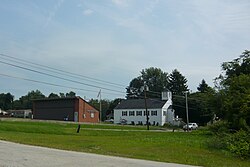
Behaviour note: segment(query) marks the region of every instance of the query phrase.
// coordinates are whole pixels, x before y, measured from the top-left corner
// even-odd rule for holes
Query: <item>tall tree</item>
[[[219,92],[221,96],[222,101],[220,106],[220,113],[224,119],[228,120],[230,127],[237,130],[240,129],[250,129],[250,72],[250,51],[246,50],[240,56],[232,61],[228,62],[224,62],[222,65],[222,70],[224,71],[224,75],[222,74],[216,79],[219,80],[220,88]]]
[[[226,112],[225,118],[230,122],[231,128],[239,130],[240,129],[246,129],[250,130],[250,75],[242,74],[241,75],[232,77],[230,79],[230,85],[228,85],[228,89],[226,91],[226,96],[223,107]]]
[[[197,88],[198,91],[202,93],[206,92],[210,89],[208,85],[204,79],[203,78],[201,82]]]
[[[249,50],[245,50],[240,56],[232,61],[228,62],[224,62],[222,65],[222,70],[224,70],[226,74],[226,78],[229,78],[233,76],[238,76],[242,74],[250,74],[250,52]]]
[[[0,108],[4,110],[12,109],[13,102],[14,98],[14,96],[9,93],[5,94],[6,93],[1,93],[0,96]]]
[[[155,93],[156,92],[160,92],[164,90],[164,89],[168,87],[168,74],[165,72],[164,72],[159,68],[150,67],[150,68],[143,69],[141,72],[141,75],[133,79],[132,80],[127,88],[127,98],[136,98],[143,97],[143,93],[141,90],[141,89],[145,83],[149,88],[148,97],[159,97],[159,94]]]
[[[176,95],[183,95],[183,92],[188,91],[187,80],[176,68],[175,70],[173,70],[169,77],[169,88],[175,96]]]

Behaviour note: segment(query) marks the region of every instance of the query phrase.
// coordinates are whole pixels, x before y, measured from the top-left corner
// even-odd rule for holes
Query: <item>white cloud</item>
[[[92,15],[94,11],[90,9],[87,9],[83,11],[83,14],[87,16],[90,15]]]
[[[120,7],[127,7],[128,5],[128,1],[126,0],[112,0],[112,2],[116,5]]]

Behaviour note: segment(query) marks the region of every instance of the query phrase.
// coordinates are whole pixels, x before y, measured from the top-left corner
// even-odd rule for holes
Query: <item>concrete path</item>
[[[0,167],[141,167],[139,166],[148,167],[190,167],[192,166],[168,163],[164,163],[151,161],[131,159],[129,158],[124,158],[109,156],[99,155],[95,154],[83,153],[71,151],[66,151],[60,150],[41,147],[33,146],[26,145],[3,141],[0,140]]]

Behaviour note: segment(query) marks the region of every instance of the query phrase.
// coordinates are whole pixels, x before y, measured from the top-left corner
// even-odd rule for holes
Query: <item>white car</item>
[[[188,129],[191,130],[197,130],[198,128],[198,127],[197,123],[189,123],[188,125]],[[183,130],[187,130],[187,125],[184,125],[183,128]]]

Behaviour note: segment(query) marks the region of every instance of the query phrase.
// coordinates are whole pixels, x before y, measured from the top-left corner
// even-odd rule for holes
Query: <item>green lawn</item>
[[[178,132],[167,132],[145,131],[145,127],[120,126],[108,125],[81,125],[81,132],[76,134],[77,124],[60,123],[38,122],[28,121],[30,122],[10,121],[6,120],[2,121],[0,119],[0,139],[21,143],[68,150],[118,156],[158,161],[205,166],[211,167],[218,166],[234,167],[237,166],[250,166],[250,161],[237,158],[226,152],[216,150],[208,149],[205,144],[211,136],[207,133],[199,131],[190,133]]]

